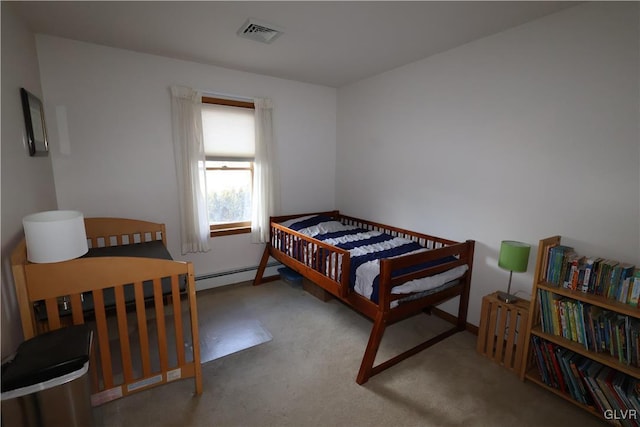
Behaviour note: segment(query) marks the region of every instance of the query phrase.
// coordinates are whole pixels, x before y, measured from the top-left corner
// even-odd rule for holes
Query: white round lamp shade
[[[30,262],[37,263],[51,263],[64,261],[80,257],[85,254],[88,250],[83,213],[76,211],[55,210],[32,214],[23,218],[23,224],[27,249],[27,257]]]

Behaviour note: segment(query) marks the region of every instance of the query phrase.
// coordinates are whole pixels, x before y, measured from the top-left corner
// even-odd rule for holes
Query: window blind
[[[203,134],[205,153],[208,159],[253,159],[255,155],[255,139],[254,110],[245,108],[213,104],[202,104]]]

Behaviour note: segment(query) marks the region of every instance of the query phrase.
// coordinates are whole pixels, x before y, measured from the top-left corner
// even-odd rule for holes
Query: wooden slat
[[[517,311],[510,309],[508,312],[503,314],[504,320],[507,321],[507,314],[509,315],[508,322],[509,322],[509,326],[506,343],[505,344],[504,335],[505,334],[497,336],[501,347],[505,345],[506,349],[504,358],[500,357],[500,353],[496,359],[498,362],[502,362],[508,369],[512,369],[514,365],[513,352],[516,343],[515,339],[518,334],[517,331]]]
[[[515,358],[514,369],[517,373],[521,372],[526,361],[523,351],[524,351],[524,343],[526,336],[524,329],[527,318],[527,312],[522,312],[519,308],[517,311],[517,340]]]
[[[49,298],[45,300],[45,302],[47,315],[48,327],[50,331],[60,329],[61,326],[57,302],[57,298]]]
[[[146,310],[142,282],[134,282],[135,302],[138,326],[140,346],[140,353],[143,372],[143,377],[147,377],[151,375],[151,367],[149,347],[148,328],[147,330]]]
[[[494,341],[496,339],[495,334],[497,318],[497,310],[491,310],[489,321],[489,329],[488,327],[489,334],[487,334],[487,338],[486,347],[491,350],[489,357],[493,358],[495,353],[494,352],[495,348]]]
[[[501,361],[505,350],[504,345],[504,337],[507,330],[508,321],[510,314],[510,310],[502,305],[498,306],[499,314],[498,327],[496,335],[497,337],[497,341],[495,359]],[[507,345],[506,357],[505,360],[510,360],[512,352],[509,345]],[[515,333],[515,327],[509,327],[508,332],[509,336]],[[508,364],[511,366],[511,363]]]
[[[185,361],[184,336],[182,320],[181,306],[179,288],[179,276],[171,276],[172,292],[172,303],[174,323],[176,346],[177,362],[179,366],[184,365]]]
[[[162,371],[165,372],[168,370],[167,345],[165,320],[162,287],[160,278],[153,279],[154,295],[158,341],[160,365]]]
[[[84,323],[84,317],[82,304],[81,295],[76,293],[71,295],[70,296],[73,324],[76,325]]]
[[[189,302],[192,340],[193,346],[193,362],[195,381],[195,388],[196,394],[200,395],[202,392],[202,369],[200,355],[200,344],[198,328],[198,319],[196,297],[196,292],[194,276],[193,264],[189,263],[188,267],[187,282],[186,286]]]
[[[90,366],[91,388],[91,393],[94,394],[99,392],[100,390],[99,384],[98,367],[97,352],[92,350],[96,349],[95,348],[95,343],[90,354]]]
[[[96,321],[96,326],[98,338],[100,359],[100,363],[102,370],[102,377],[104,389],[109,389],[113,387],[112,363],[111,359],[108,328],[106,318],[103,294],[102,289],[93,291],[94,310]]]
[[[126,383],[133,381],[133,371],[130,348],[126,309],[123,286],[117,286],[114,288],[116,301],[116,311],[118,326],[118,333],[120,345],[121,358],[124,378]]]

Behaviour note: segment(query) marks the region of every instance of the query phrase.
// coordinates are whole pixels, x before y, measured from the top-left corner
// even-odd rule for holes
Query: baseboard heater
[[[250,271],[258,270],[258,266],[250,266],[252,267],[247,267],[219,272],[200,275],[195,277],[195,281],[204,280],[226,276],[245,272]],[[272,262],[267,264],[267,268],[282,265],[278,262]]]

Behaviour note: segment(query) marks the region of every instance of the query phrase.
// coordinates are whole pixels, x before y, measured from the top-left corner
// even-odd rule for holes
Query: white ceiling
[[[265,1],[250,2],[238,1],[142,1],[138,2],[52,1],[36,2],[11,2],[33,31],[120,48],[231,68],[283,78],[337,87],[392,69],[577,4],[573,2],[537,1],[500,1],[494,2],[472,1],[408,1],[277,2]],[[270,45],[238,37],[235,32],[249,18],[259,19],[283,28],[284,34]]]

